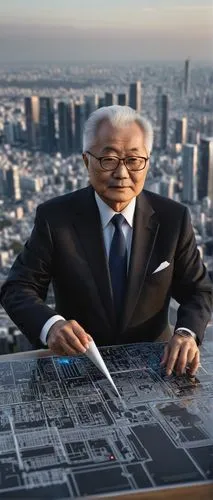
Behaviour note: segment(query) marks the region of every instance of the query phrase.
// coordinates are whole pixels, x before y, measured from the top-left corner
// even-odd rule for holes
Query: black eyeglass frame
[[[120,163],[120,161],[124,161],[123,162],[128,171],[132,172],[136,172],[144,170],[146,167],[147,162],[150,158],[150,156],[146,158],[147,157],[139,156],[129,156],[125,158],[121,158],[115,155],[116,156],[111,156],[109,157],[105,156],[97,157],[92,153],[89,151],[85,151],[85,153],[90,155],[100,162],[100,164],[101,168],[105,171],[115,171],[118,167]],[[137,169],[133,169],[129,168],[126,164],[126,162],[128,159],[129,158],[134,158],[141,159],[145,160],[145,165],[141,168]],[[101,161],[102,159],[106,159],[107,158],[115,158],[119,161],[116,167],[112,169],[109,169],[102,166]]]

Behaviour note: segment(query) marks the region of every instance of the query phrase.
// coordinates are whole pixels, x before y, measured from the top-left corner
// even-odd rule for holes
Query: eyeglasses
[[[92,153],[90,151],[86,151],[86,153],[90,155],[99,161],[102,169],[108,171],[115,171],[122,160],[124,164],[128,170],[129,171],[139,171],[143,170],[146,166],[146,162],[148,161],[150,157],[145,157],[135,156],[123,158],[120,158],[116,156],[109,156],[97,157]]]

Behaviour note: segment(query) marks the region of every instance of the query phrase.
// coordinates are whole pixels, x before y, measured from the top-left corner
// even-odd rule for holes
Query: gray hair
[[[95,138],[98,126],[102,121],[107,120],[111,123],[112,126],[119,127],[124,127],[132,123],[136,123],[140,126],[144,133],[144,144],[149,155],[151,151],[153,143],[153,129],[151,123],[147,119],[143,117],[133,109],[129,106],[111,105],[113,106],[102,107],[92,112],[87,121],[85,122],[83,134],[83,152],[85,152],[93,146],[95,142]]]

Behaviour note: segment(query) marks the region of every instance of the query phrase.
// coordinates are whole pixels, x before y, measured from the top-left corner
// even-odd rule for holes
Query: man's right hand
[[[59,355],[68,356],[78,355],[86,352],[89,346],[89,341],[93,340],[91,336],[85,332],[85,330],[81,327],[77,321],[73,320],[66,321],[64,320],[59,320],[51,327],[48,334],[47,343],[48,346],[51,351]]]

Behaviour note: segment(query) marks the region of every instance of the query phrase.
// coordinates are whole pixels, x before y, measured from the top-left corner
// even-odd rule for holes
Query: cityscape
[[[16,256],[29,236],[32,229],[37,205],[53,197],[88,186],[88,179],[82,158],[82,137],[84,124],[91,112],[100,107],[114,104],[129,105],[150,120],[154,129],[154,145],[145,188],[161,195],[183,203],[189,208],[199,250],[213,280],[213,71],[210,63],[193,61],[187,54],[185,60],[174,62],[157,62],[93,63],[23,64],[11,66],[7,64],[0,64],[0,285],[4,281]],[[30,349],[30,345],[1,308],[0,352],[5,353]],[[171,303],[171,321],[173,325],[177,305]],[[213,339],[213,322],[207,328],[207,338]],[[50,286],[48,301],[53,305],[53,294]]]

